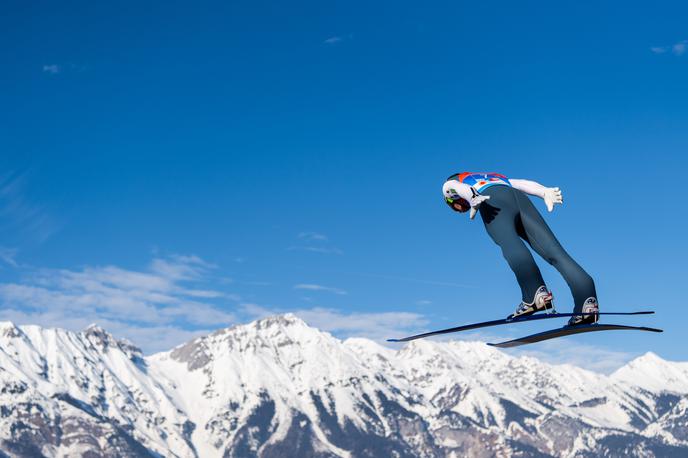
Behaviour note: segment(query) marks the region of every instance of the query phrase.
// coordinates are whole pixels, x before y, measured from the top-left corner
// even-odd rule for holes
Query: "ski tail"
[[[623,325],[609,324],[585,324],[587,325],[566,326],[507,341],[498,343],[487,343],[491,346],[501,348],[510,348],[552,339],[565,336],[583,333],[592,332],[614,330],[633,330],[660,333],[664,330],[650,327],[640,327]]]

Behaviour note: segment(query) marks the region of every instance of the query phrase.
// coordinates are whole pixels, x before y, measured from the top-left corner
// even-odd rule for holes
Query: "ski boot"
[[[598,303],[596,298],[592,297],[586,299],[583,305],[581,312],[591,315],[583,315],[575,316],[571,317],[566,326],[574,326],[584,324],[592,324],[596,323],[599,319],[599,308]]]
[[[512,319],[533,314],[537,312],[550,309],[555,312],[552,301],[553,301],[552,293],[544,286],[540,286],[536,292],[532,303],[521,302],[516,311],[506,319]]]

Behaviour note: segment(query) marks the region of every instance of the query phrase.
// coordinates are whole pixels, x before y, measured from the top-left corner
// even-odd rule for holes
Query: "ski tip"
[[[392,342],[397,343],[402,341],[400,339],[396,339],[392,338],[393,339],[389,339],[385,340],[388,342]]]

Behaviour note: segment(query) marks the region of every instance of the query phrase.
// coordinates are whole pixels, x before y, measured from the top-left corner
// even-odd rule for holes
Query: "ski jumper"
[[[501,248],[503,255],[516,277],[521,289],[523,302],[531,303],[538,288],[545,283],[540,271],[526,243],[540,256],[559,271],[571,290],[574,300],[574,312],[580,313],[587,298],[597,297],[593,279],[571,257],[564,249],[532,202],[524,192],[513,187],[506,176],[494,173],[466,173],[452,175],[447,181],[455,180],[470,186],[475,192],[491,197],[480,205],[479,211],[485,227],[492,240]]]

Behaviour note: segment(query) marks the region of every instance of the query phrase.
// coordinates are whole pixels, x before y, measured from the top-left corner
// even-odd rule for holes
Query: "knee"
[[[544,246],[542,250],[543,254],[542,258],[549,264],[556,267],[556,266],[561,265],[564,260],[570,258],[567,254],[559,244],[550,244]]]

